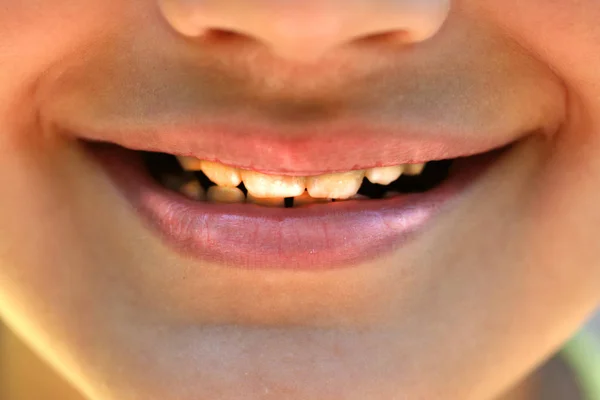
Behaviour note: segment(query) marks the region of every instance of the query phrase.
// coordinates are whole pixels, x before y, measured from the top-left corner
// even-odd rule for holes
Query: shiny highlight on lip
[[[323,205],[318,204],[298,209],[277,209],[248,204],[212,204],[193,201],[162,187],[147,174],[137,153],[117,147],[99,146],[92,150],[117,186],[141,216],[145,223],[162,237],[165,242],[182,255],[201,261],[219,265],[250,269],[263,268],[310,270],[350,267],[388,254],[415,237],[442,208],[450,200],[454,198],[505,149],[457,160],[450,177],[439,186],[425,193],[408,194],[384,200],[348,201]]]

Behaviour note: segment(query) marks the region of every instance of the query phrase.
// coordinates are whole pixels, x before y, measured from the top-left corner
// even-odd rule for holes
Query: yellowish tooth
[[[304,192],[305,188],[305,178],[303,177],[268,175],[260,173],[254,171],[242,170],[241,174],[245,187],[252,196],[260,198],[281,198],[298,196]]]
[[[214,203],[245,203],[245,196],[243,192],[238,188],[233,187],[229,187],[211,186],[207,192],[207,201]]]
[[[261,198],[253,196],[251,193],[248,193],[246,197],[246,202],[263,206],[272,207],[285,207],[285,199],[281,197],[277,198]]]
[[[225,187],[237,187],[242,181],[240,171],[236,168],[232,167],[219,163],[207,161],[202,161],[202,170],[207,177],[213,182],[220,186]]]
[[[420,175],[423,170],[425,166],[425,162],[420,164],[405,164],[404,167],[404,173],[407,175]]]
[[[199,159],[194,157],[184,156],[178,156],[177,158],[180,164],[184,170],[191,171],[200,171],[202,168],[202,161]]]
[[[304,193],[299,196],[294,197],[294,204],[293,202],[294,207],[297,207],[310,204],[324,203],[328,203],[332,201],[330,199],[318,198],[314,198],[310,196],[308,192],[305,191]]]
[[[345,199],[351,197],[357,193],[361,185],[365,174],[364,170],[339,173],[307,177],[306,185],[309,195],[316,198],[322,198]]]
[[[372,168],[367,170],[365,175],[368,180],[373,183],[383,185],[388,185],[400,177],[404,170],[404,165],[396,165],[398,166],[393,166]]]
[[[196,200],[202,201],[206,199],[206,193],[204,189],[201,185],[199,181],[194,180],[186,183],[180,187],[179,191],[187,197],[191,199]]]

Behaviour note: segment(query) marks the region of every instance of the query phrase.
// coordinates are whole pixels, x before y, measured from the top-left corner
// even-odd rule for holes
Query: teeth
[[[383,185],[388,185],[400,177],[404,170],[404,165],[397,165],[399,166],[380,167],[374,168],[367,170],[365,175],[368,180],[373,183]]]
[[[199,181],[191,181],[184,184],[179,190],[183,194],[187,197],[194,200],[204,201],[206,197],[206,194],[204,189],[201,185]]]
[[[285,207],[285,200],[283,197],[275,198],[261,198],[253,196],[251,193],[247,193],[246,202],[259,205],[270,207]]]
[[[177,158],[183,169],[189,171],[200,171],[202,168],[202,162],[201,160],[194,157],[182,156],[178,156]]]
[[[294,197],[294,204],[293,202],[294,207],[312,204],[323,203],[328,203],[332,201],[330,199],[316,198],[310,196],[308,192],[305,191],[302,195]]]
[[[245,198],[244,193],[238,188],[214,186],[211,186],[208,190],[206,198],[209,202],[216,203],[245,203]]]
[[[420,164],[405,164],[404,167],[404,173],[407,175],[420,175],[423,170],[425,166],[425,162]]]
[[[245,202],[272,207],[285,207],[285,198],[294,198],[294,206],[299,206],[317,203],[325,203],[333,200],[364,199],[365,197],[357,194],[365,176],[372,183],[386,186],[397,180],[402,175],[418,175],[422,173],[425,167],[426,163],[371,168],[367,170],[358,170],[339,173],[305,177],[269,175],[247,170],[242,170],[211,161],[205,161],[192,157],[181,156],[177,158],[185,171],[186,177],[180,177],[169,175],[165,175],[160,179],[166,187],[178,191],[191,199],[200,200],[206,200],[216,203],[241,203]],[[206,176],[217,185],[205,191],[199,182],[195,179],[193,171],[203,171]],[[243,182],[247,190],[247,197],[238,187]],[[389,198],[400,194],[393,192],[387,192],[384,197]]]
[[[343,199],[351,197],[357,193],[362,183],[365,171],[352,171],[348,172],[308,177],[306,180],[306,186],[310,196],[318,198],[326,198]]]
[[[301,177],[283,176],[267,175],[242,169],[241,173],[244,184],[249,193],[254,197],[267,198],[273,197],[278,198],[292,197],[300,195],[305,191],[305,178]]]
[[[204,173],[211,181],[220,186],[225,187],[237,187],[242,181],[240,173],[238,169],[218,163],[214,162],[206,161],[202,161],[202,169]]]

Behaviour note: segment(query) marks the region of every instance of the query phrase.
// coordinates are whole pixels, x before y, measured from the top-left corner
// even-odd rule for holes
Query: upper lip
[[[144,35],[123,37],[118,46],[110,45],[71,63],[59,63],[35,89],[40,121],[45,126],[75,138],[115,143],[126,148],[190,156],[269,174],[311,175],[468,156],[499,148],[536,131],[551,135],[559,128],[565,113],[565,93],[557,78],[542,65],[533,64],[530,56],[515,51],[512,46],[476,30],[477,24],[456,24],[429,45],[395,53],[365,52],[333,54],[327,63],[304,68],[280,63],[264,54],[216,46],[173,47],[170,41],[153,40],[150,52]]]
[[[214,121],[200,125],[174,124],[149,128],[97,130],[89,127],[63,127],[68,132],[85,140],[113,143],[133,150],[154,151],[218,162],[235,167],[270,174],[306,176],[385,166],[425,162],[474,155],[502,147],[532,132],[514,131],[503,136],[483,135],[469,135],[463,139],[460,135],[417,127],[382,127],[356,121],[347,120],[292,129],[272,124],[250,122],[243,124],[221,121]]]

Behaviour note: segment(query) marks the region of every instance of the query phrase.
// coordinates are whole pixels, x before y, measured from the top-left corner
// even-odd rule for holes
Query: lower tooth
[[[249,192],[246,197],[246,202],[263,206],[272,207],[285,207],[285,200],[283,197],[279,198],[259,198],[254,196]]]
[[[206,193],[204,189],[198,181],[191,181],[186,183],[180,187],[179,191],[187,197],[194,200],[204,201],[206,198]]]
[[[209,202],[216,203],[223,203],[227,204],[238,203],[245,203],[245,196],[242,190],[238,188],[213,186],[208,189],[206,198]]]
[[[159,180],[162,185],[167,188],[174,191],[180,191],[181,187],[186,183],[186,181],[183,177],[176,175],[166,174],[161,176]]]
[[[179,192],[181,191],[182,187],[193,182],[199,183],[191,172],[185,172],[181,174],[175,174],[167,173],[160,176],[159,181],[163,186],[171,190]]]

